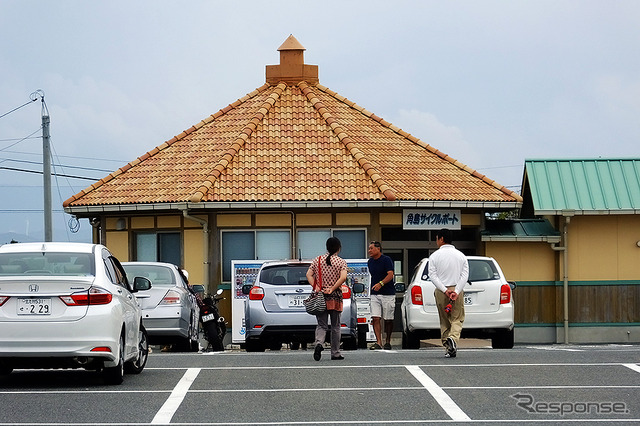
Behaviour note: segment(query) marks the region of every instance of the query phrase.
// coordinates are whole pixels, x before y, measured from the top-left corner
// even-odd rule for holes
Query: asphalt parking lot
[[[233,425],[318,424],[431,424],[437,423],[480,424],[584,424],[629,424],[640,423],[640,345],[522,345],[510,350],[494,350],[481,344],[477,345],[462,344],[457,358],[445,359],[443,349],[428,345],[418,350],[369,351],[363,349],[345,353],[345,361],[331,361],[326,350],[319,362],[312,361],[312,350],[287,350],[252,353],[236,350],[219,353],[195,353],[191,354],[152,352],[143,374],[126,376],[122,386],[105,387],[96,374],[80,371],[17,371],[0,380],[1,424],[102,425],[129,424]]]

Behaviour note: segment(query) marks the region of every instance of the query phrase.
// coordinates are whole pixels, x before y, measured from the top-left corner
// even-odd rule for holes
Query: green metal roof
[[[560,240],[560,232],[556,230],[547,219],[518,219],[516,220],[487,220],[485,223],[485,229],[481,233],[481,237],[482,241],[522,241],[558,243]]]
[[[567,159],[563,160],[550,159],[546,160],[525,160],[524,190],[529,188],[535,215],[550,214],[554,215],[593,214],[640,214],[640,159]]]

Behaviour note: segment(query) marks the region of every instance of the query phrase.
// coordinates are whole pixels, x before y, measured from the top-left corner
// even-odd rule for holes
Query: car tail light
[[[253,287],[252,287],[249,293],[249,300],[261,300],[265,297],[264,291],[261,287],[255,286]]]
[[[67,306],[76,306],[99,305],[109,304],[112,300],[112,294],[106,290],[97,287],[93,287],[88,290],[90,291],[76,293],[66,296],[58,296]]]
[[[365,317],[358,317],[357,319],[357,323],[365,323],[366,325],[367,321],[367,318]]]
[[[96,347],[92,349],[91,348],[91,352],[112,352],[110,347],[105,346],[103,347]]]
[[[173,305],[180,304],[180,295],[177,291],[173,290],[169,290],[159,304],[160,305]]]
[[[417,305],[421,305],[423,304],[423,300],[422,289],[420,286],[416,285],[412,287],[411,292],[411,300],[412,304]]]
[[[350,299],[351,297],[351,288],[344,284],[341,286],[343,299]]]
[[[510,303],[511,299],[511,289],[509,285],[504,283],[501,287],[500,300],[500,304],[506,304]]]
[[[2,306],[10,297],[11,296],[0,296],[0,306]]]

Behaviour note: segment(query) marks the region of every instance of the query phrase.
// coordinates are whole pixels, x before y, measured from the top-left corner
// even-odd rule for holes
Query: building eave
[[[486,242],[535,242],[554,243],[552,244],[560,243],[562,237],[558,236],[508,236],[488,235],[484,235],[481,237],[481,241]]]
[[[513,201],[352,201],[346,200],[344,201],[295,201],[273,202],[199,202],[195,203],[189,202],[163,203],[121,204],[78,206],[68,206],[63,209],[66,213],[78,216],[88,216],[97,214],[112,213],[157,212],[192,210],[264,209],[342,208],[468,208],[491,209],[518,209],[522,207],[522,203]]]
[[[570,210],[571,213],[570,216],[577,215],[630,215],[640,214],[640,209],[603,209],[599,210]],[[567,212],[570,211],[565,209],[563,210],[535,210],[534,213],[537,216],[567,216]]]

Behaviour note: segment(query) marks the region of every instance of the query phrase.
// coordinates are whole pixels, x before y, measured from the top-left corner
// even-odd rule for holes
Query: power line
[[[0,149],[0,151],[4,151],[14,146],[27,139],[28,139],[36,133],[40,131],[43,128],[41,127],[29,135],[21,139],[14,143],[9,145],[6,147]]]
[[[18,110],[38,100],[38,98],[37,96],[33,96],[38,92],[36,91],[37,92],[33,92],[30,97],[31,97],[30,101],[5,113],[1,115],[0,114],[0,118],[2,118],[9,114]]]
[[[66,155],[57,155],[57,157],[64,158],[76,159],[87,160],[104,161],[109,162],[114,162],[127,164],[130,160],[128,161],[126,160],[114,159],[98,158],[90,157],[72,156]],[[29,155],[36,155],[41,156],[41,153],[35,153],[20,151],[5,151],[11,153]]]
[[[27,139],[41,139],[39,136],[37,137],[17,138],[0,139],[0,142],[7,142],[20,140],[21,141]]]
[[[43,171],[38,171],[8,167],[0,166],[0,170],[6,170],[22,172],[37,174],[43,174]],[[56,176],[71,178],[76,179],[90,180],[95,181],[100,179],[98,178],[88,177],[78,176],[63,174],[53,174]]]
[[[45,210],[41,209],[0,209],[0,213],[41,213]],[[53,210],[54,213],[65,213],[64,210]]]
[[[103,172],[110,173],[114,171],[110,169],[102,169],[76,166],[57,164],[57,166],[62,167],[76,169]],[[2,160],[20,163],[32,164],[37,165],[42,165],[42,162],[31,161],[25,160],[19,160],[7,158],[3,159]]]

